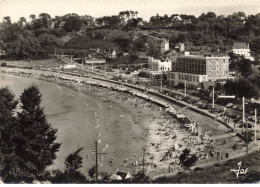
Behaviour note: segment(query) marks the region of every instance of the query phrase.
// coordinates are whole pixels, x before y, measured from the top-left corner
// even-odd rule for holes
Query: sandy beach
[[[78,98],[76,106],[82,105],[82,98],[77,96],[87,97],[94,103],[96,108],[90,107],[88,103],[84,103],[88,109],[88,115],[91,114],[91,125],[88,126],[89,130],[95,129],[95,134],[92,133],[88,139],[88,148],[82,153],[84,165],[82,172],[86,174],[87,169],[94,165],[94,156],[90,154],[94,147],[94,140],[99,140],[99,151],[106,154],[99,157],[100,171],[105,171],[110,173],[114,173],[118,170],[128,171],[133,173],[143,169],[143,159],[144,157],[145,171],[151,178],[160,175],[179,172],[180,167],[178,158],[184,148],[188,148],[199,157],[198,165],[211,160],[217,160],[219,155],[218,150],[224,150],[222,159],[225,159],[226,153],[235,154],[236,152],[232,147],[236,144],[243,145],[243,142],[234,135],[232,143],[226,144],[220,141],[229,141],[232,136],[220,138],[216,141],[211,138],[225,134],[227,129],[219,123],[208,117],[201,117],[201,115],[173,104],[170,105],[177,110],[182,110],[182,113],[196,121],[191,125],[185,125],[169,113],[165,111],[165,108],[139,97],[135,96],[128,91],[118,91],[112,83],[107,83],[101,87],[100,81],[81,77],[79,78],[67,75],[60,75],[67,78],[56,78],[58,74],[40,71],[34,71],[34,74],[25,74],[17,73],[16,75],[39,79],[57,84],[63,87],[70,88],[66,92],[74,95],[74,99]],[[55,165],[59,165],[58,170],[63,163],[65,155],[79,146],[85,146],[86,142],[81,140],[86,136],[83,132],[82,125],[76,128],[75,134],[70,134],[71,140],[64,136],[72,129],[61,128],[54,125],[59,130],[58,137],[62,137],[69,146],[65,152],[58,153],[59,158]],[[70,143],[76,136],[78,137],[77,143]],[[82,83],[85,79],[89,83]],[[62,99],[64,103],[70,101]],[[56,169],[52,165],[49,169]],[[82,108],[80,111],[86,109]]]

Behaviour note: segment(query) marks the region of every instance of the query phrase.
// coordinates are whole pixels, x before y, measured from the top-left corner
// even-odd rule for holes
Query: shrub
[[[3,62],[1,65],[1,67],[7,67],[7,63]]]

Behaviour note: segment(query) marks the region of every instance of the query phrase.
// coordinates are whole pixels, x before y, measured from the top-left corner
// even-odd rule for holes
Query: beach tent
[[[113,174],[108,178],[113,181],[118,181],[122,180],[122,177],[118,175],[114,174]]]
[[[117,171],[116,175],[120,176],[123,180],[130,179],[132,178],[131,174],[128,172]]]
[[[207,91],[216,84],[214,83],[216,82],[210,81],[204,81],[200,83],[199,82],[198,89],[201,90]]]
[[[194,105],[199,106],[203,104],[203,102],[201,101],[199,101]]]

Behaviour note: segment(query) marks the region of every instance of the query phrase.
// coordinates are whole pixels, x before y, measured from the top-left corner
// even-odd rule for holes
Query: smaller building
[[[107,58],[113,59],[116,58],[116,51],[115,50],[107,49],[109,50],[105,50],[104,53],[104,57]]]
[[[137,19],[138,17],[137,18],[138,12],[136,11],[123,11],[119,12],[119,19],[120,19],[122,24],[126,24],[128,21],[129,20],[133,19]]]
[[[179,43],[175,46],[175,50],[180,52],[184,52],[185,50],[185,44],[183,43]]]
[[[65,64],[62,66],[59,67],[62,69],[72,69],[76,68],[76,64]]]
[[[105,64],[106,62],[106,60],[102,59],[91,59],[85,58],[85,64]]]
[[[148,69],[151,69],[151,71],[171,71],[172,69],[172,63],[170,59],[169,58],[163,59],[154,59],[153,57],[149,57],[148,60]]]
[[[173,14],[170,18],[173,23],[178,23],[182,21],[182,19],[179,14]]]
[[[237,54],[238,55],[244,56],[247,59],[254,61],[254,57],[251,56],[250,51],[249,44],[243,43],[234,43],[233,49],[233,53]]]

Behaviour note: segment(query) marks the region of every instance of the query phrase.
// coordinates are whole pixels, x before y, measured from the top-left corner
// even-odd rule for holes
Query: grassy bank
[[[44,59],[42,60],[30,60],[32,61],[26,60],[2,60],[0,61],[0,65],[4,62],[9,66],[11,66],[23,68],[27,67],[34,68],[39,68],[39,67],[43,68],[58,67],[65,64],[64,63],[64,62],[58,59]]]
[[[245,156],[241,158],[231,160],[224,164],[217,164],[213,167],[205,168],[195,168],[195,170],[189,173],[187,172],[179,172],[176,176],[172,177],[164,177],[156,179],[153,183],[198,183],[196,184],[205,183],[253,183],[260,182],[260,152],[258,151],[251,154],[247,157]],[[246,174],[239,174],[237,179],[236,174],[234,171],[229,171],[233,169],[235,170],[239,169],[237,164],[242,161],[241,169],[248,169]]]

